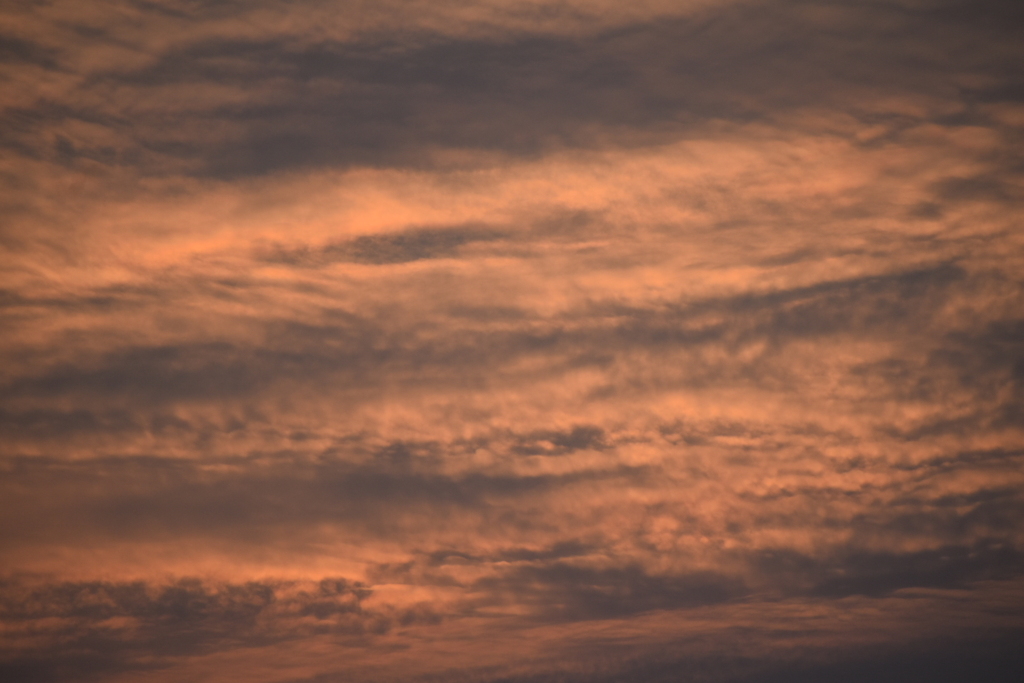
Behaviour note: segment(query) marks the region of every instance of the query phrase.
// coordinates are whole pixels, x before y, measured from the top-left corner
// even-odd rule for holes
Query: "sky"
[[[6,0],[0,17],[0,679],[22,682],[371,683],[746,683],[1019,681],[1024,673],[1024,8],[1017,0],[293,0]]]

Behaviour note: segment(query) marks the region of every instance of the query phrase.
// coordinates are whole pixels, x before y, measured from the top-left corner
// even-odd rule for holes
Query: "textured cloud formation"
[[[1024,608],[1024,155],[1024,19],[1018,2],[899,2],[197,2],[12,3],[0,16],[0,206],[0,629],[0,673],[14,681],[617,681],[1018,680]]]

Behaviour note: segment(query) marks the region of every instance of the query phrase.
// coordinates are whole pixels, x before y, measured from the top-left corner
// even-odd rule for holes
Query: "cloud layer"
[[[2,14],[0,302],[0,672],[23,681],[526,681],[1016,680],[1024,603],[1024,240],[1019,226],[1024,190],[1021,11],[1011,2],[742,2],[220,3],[112,1],[13,5]]]

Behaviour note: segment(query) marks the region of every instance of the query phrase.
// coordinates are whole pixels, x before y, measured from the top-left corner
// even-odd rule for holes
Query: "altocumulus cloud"
[[[2,15],[0,298],[0,621],[5,633],[0,669],[11,680],[500,681],[1017,680],[1024,604],[1024,313],[1022,25],[1018,2],[561,2],[223,3],[110,1],[11,5]]]

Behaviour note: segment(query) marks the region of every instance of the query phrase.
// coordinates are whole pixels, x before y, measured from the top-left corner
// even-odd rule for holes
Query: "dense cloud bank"
[[[1024,310],[1022,26],[1019,2],[386,2],[110,2],[13,4],[0,14],[0,318],[0,673],[22,681],[603,681],[1018,680],[1024,604]]]

